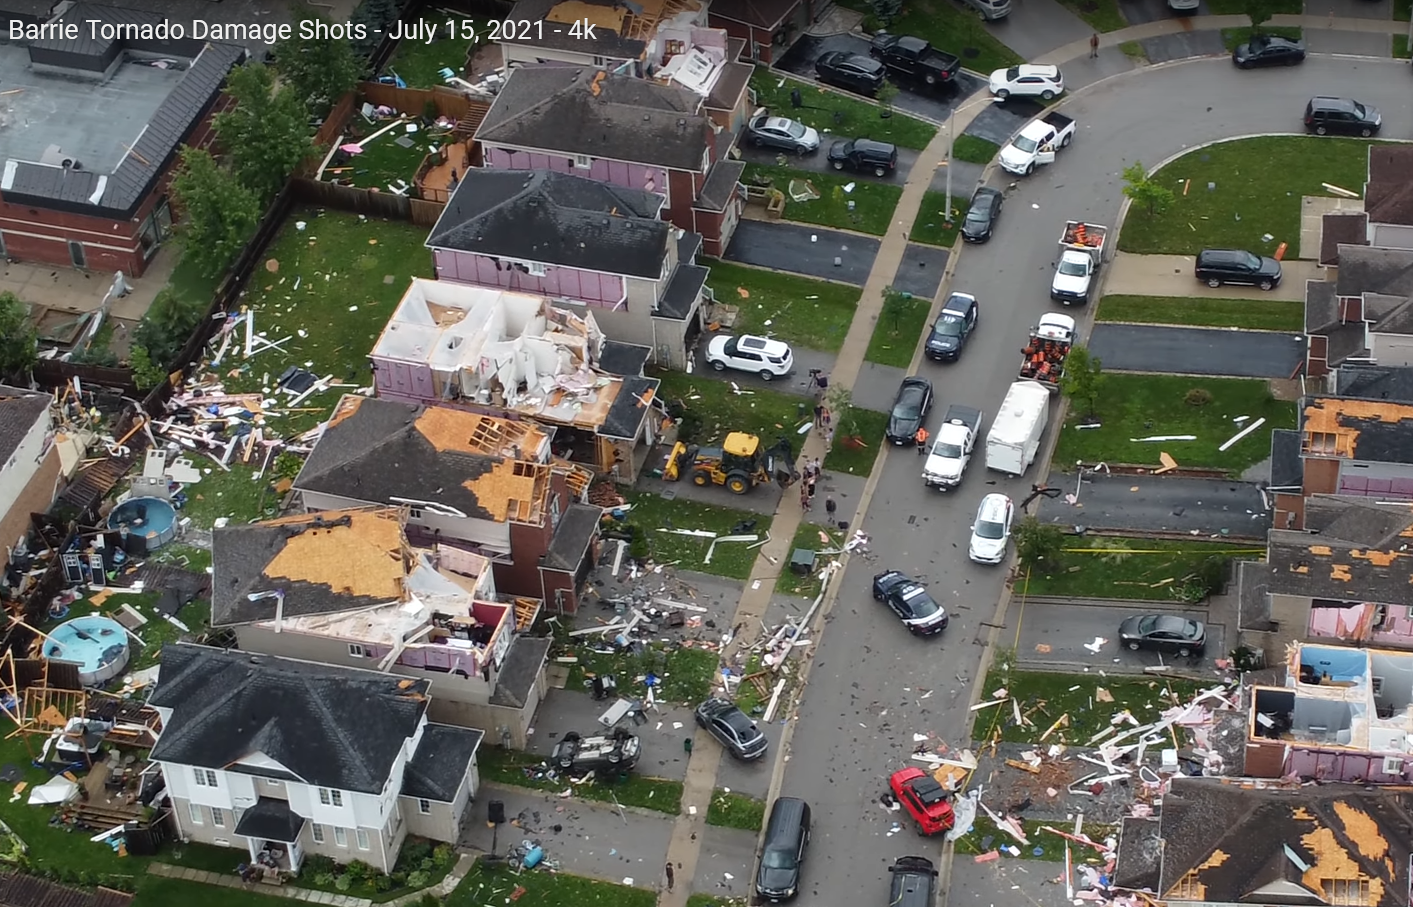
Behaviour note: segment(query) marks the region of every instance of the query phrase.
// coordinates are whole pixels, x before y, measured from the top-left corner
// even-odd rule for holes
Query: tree
[[[1026,514],[1014,528],[1013,533],[1019,565],[1029,569],[1047,569],[1052,565],[1058,565],[1064,541],[1063,531],[1056,525],[1041,522],[1035,515]]]
[[[901,326],[902,319],[909,314],[915,304],[912,294],[896,289],[890,285],[884,288],[882,292],[882,303],[880,313],[880,319],[888,323],[892,332],[897,333]]]
[[[294,88],[276,85],[271,69],[259,64],[249,63],[232,71],[228,79],[227,92],[236,102],[235,106],[217,115],[212,126],[222,146],[229,151],[232,167],[241,184],[252,191],[261,203],[273,197],[293,171],[315,151],[308,120],[308,110]]]
[[[850,388],[832,383],[826,393],[825,404],[829,409],[833,426],[835,426],[842,437],[851,437],[857,434],[857,418]]]
[[[37,353],[37,332],[30,318],[28,308],[13,292],[0,292],[0,377],[20,376],[33,366]]]
[[[1172,190],[1155,181],[1139,161],[1122,170],[1122,177],[1124,181],[1123,194],[1136,203],[1145,205],[1149,216],[1160,214],[1174,203],[1176,196]]]
[[[1272,17],[1274,12],[1273,5],[1273,0],[1245,0],[1244,9],[1251,22],[1251,28],[1253,35],[1260,32],[1260,26],[1269,21]]]
[[[363,74],[366,65],[355,54],[349,42],[340,39],[305,37],[306,29],[300,28],[289,38],[279,43],[277,50],[277,69],[282,81],[288,84],[292,92],[308,106],[311,112],[324,115],[337,99],[355,86]],[[329,20],[320,14],[301,13],[321,23],[328,24]]]
[[[134,383],[138,389],[145,392],[155,387],[167,379],[168,373],[160,366],[153,363],[150,355],[145,347],[134,345],[129,354],[129,363],[132,373]]]
[[[392,23],[400,18],[401,12],[398,0],[363,0],[354,11],[352,21],[356,24],[363,25],[365,37],[354,42],[354,50],[366,57],[380,44],[381,37]]]
[[[171,186],[186,216],[178,228],[178,236],[185,255],[201,270],[211,274],[222,274],[234,261],[258,224],[261,212],[260,202],[252,192],[240,184],[233,174],[221,168],[207,151],[185,147],[181,150],[181,164]]]
[[[869,0],[869,5],[874,17],[881,26],[887,26],[900,15],[903,5],[903,0]]]
[[[1083,406],[1083,416],[1087,418],[1095,414],[1098,395],[1105,377],[1102,372],[1102,361],[1091,354],[1087,347],[1080,345],[1074,345],[1065,358],[1064,368],[1060,378],[1060,387],[1063,394],[1073,402]]]
[[[171,366],[204,316],[206,305],[195,299],[185,299],[168,286],[158,293],[133,335],[134,346],[145,350],[148,358],[148,366],[162,374]]]
[[[875,96],[878,103],[881,109],[884,114],[891,114],[894,102],[899,93],[899,89],[890,81],[884,81],[880,86]]]

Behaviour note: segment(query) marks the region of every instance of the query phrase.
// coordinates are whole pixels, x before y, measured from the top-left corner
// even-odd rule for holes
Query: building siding
[[[663,168],[637,163],[591,159],[589,168],[576,167],[573,156],[567,157],[541,152],[524,151],[491,145],[485,145],[486,167],[504,169],[535,170],[543,169],[587,178],[617,186],[668,195],[668,207],[674,204],[671,193],[677,190]],[[690,205],[691,195],[685,201]]]
[[[624,277],[616,275],[546,265],[544,277],[533,276],[517,268],[504,264],[498,268],[495,259],[477,254],[437,248],[433,253],[438,278],[483,287],[513,290],[556,298],[570,298],[595,306],[612,307],[625,301]]]

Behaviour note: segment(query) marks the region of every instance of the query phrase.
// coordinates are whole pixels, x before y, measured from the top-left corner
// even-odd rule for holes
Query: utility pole
[[[956,113],[954,109],[948,116],[947,125],[948,133],[946,157],[944,165],[946,171],[945,178],[945,197],[944,226],[952,224],[952,172],[951,168],[954,142],[954,125]]]

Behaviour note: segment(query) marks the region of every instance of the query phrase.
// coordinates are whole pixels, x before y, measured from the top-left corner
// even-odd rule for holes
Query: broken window
[[[1357,907],[1370,904],[1370,881],[1364,877],[1353,879],[1322,879],[1322,886],[1325,892],[1327,902],[1338,907]]]

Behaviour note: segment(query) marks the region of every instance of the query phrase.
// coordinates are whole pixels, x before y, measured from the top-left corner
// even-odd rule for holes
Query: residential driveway
[[[785,492],[776,484],[756,487],[744,495],[736,495],[723,487],[711,485],[700,487],[693,484],[688,475],[675,482],[669,482],[646,474],[635,484],[637,489],[666,497],[670,500],[677,499],[720,507],[728,507],[763,516],[771,516],[776,511]],[[801,439],[791,436],[790,440],[797,451],[801,445]],[[769,443],[775,439],[765,439]]]
[[[1207,624],[1208,643],[1204,656],[1183,658],[1177,655],[1147,651],[1131,651],[1119,644],[1117,629],[1121,621],[1136,614],[1156,613],[1169,614],[1204,622],[1209,621],[1206,609],[1187,609],[1176,602],[1150,601],[1115,602],[1096,606],[1045,601],[1026,603],[1008,623],[1019,623],[1019,638],[1016,655],[1018,663],[1025,667],[1047,670],[1126,672],[1140,673],[1144,668],[1165,664],[1189,671],[1205,671],[1214,668],[1214,659],[1225,657],[1225,628]],[[1098,640],[1104,640],[1097,653],[1086,649]]]
[[[827,152],[832,141],[852,137],[826,134],[823,138],[820,150],[813,154],[803,155],[785,154],[777,149],[755,147],[746,142],[739,143],[738,148],[742,160],[753,163],[784,166],[809,172],[832,173],[836,172],[828,161]],[[839,171],[842,175],[868,182],[902,185],[919,157],[920,152],[899,147],[897,168],[893,174],[882,178],[873,176],[872,172],[865,173],[848,170]]]
[[[1078,494],[1078,505],[1072,506],[1063,499],[1040,499],[1039,519],[1065,526],[1083,526],[1092,531],[1117,530],[1183,532],[1206,536],[1221,534],[1238,537],[1263,539],[1271,521],[1258,485],[1239,481],[1165,476],[1138,476],[1099,474],[1086,470]],[[1057,463],[1046,482],[1070,495],[1075,492],[1076,475],[1059,473]],[[1169,446],[1169,453],[1181,462],[1181,441]]]
[[[765,381],[759,374],[734,370],[717,371],[706,363],[706,350],[713,335],[704,334],[695,351],[693,373],[699,375],[703,380],[713,379],[735,383],[742,390],[766,389],[779,393],[785,393],[812,399],[815,393],[809,386],[810,370],[817,367],[826,375],[832,370],[835,360],[834,355],[791,345],[795,363],[793,371],[788,375]],[[809,418],[809,406],[801,410],[804,418]],[[777,338],[789,342],[791,338],[782,336]],[[801,400],[802,406],[808,401]]]
[[[1260,378],[1290,379],[1303,360],[1305,345],[1303,336],[1277,332],[1102,323],[1094,325],[1088,344],[1090,351],[1101,360],[1106,370]]]
[[[1175,255],[1141,255],[1116,251],[1104,272],[1102,287],[1104,295],[1119,294],[1162,296],[1191,296],[1196,297],[1304,301],[1307,280],[1324,280],[1325,274],[1315,261],[1289,260],[1282,262],[1283,277],[1279,286],[1269,291],[1248,287],[1228,285],[1213,289],[1194,278],[1195,256]],[[1252,252],[1270,254],[1283,241],[1297,247],[1299,236],[1273,238],[1264,249],[1253,247]]]
[[[726,260],[860,286],[864,286],[880,246],[878,238],[794,223],[741,220],[725,255]]]
[[[1227,54],[1220,32],[1215,31],[1187,31],[1143,39],[1139,42],[1149,62],[1154,64],[1203,56],[1223,56]]]
[[[946,121],[952,110],[974,93],[984,88],[984,82],[962,71],[951,86],[933,88],[890,74],[889,78],[901,89],[893,104],[896,110],[936,122]],[[871,42],[860,36],[851,33],[826,36],[804,35],[775,63],[774,68],[811,82],[815,81],[815,63],[822,54],[839,50],[868,56]],[[968,62],[963,58],[963,67]]]
[[[1206,0],[1200,0],[1198,7],[1195,11],[1185,11],[1182,15],[1169,8],[1167,0],[1119,0],[1120,12],[1131,25],[1170,19],[1190,19],[1195,16],[1209,15],[1210,11]]]
[[[1026,60],[1032,60],[1057,47],[1088,38],[1093,31],[1084,21],[1056,0],[1013,0],[1012,12],[1007,18],[984,24],[987,31]]]
[[[630,729],[640,737],[642,752],[637,772],[644,775],[679,780],[686,776],[686,758],[681,741],[694,733],[695,725],[691,710],[664,704],[649,714],[649,723]],[[587,692],[564,689],[550,689],[535,716],[535,733],[529,737],[528,751],[548,757],[565,733],[573,731],[586,736],[602,732],[596,718],[612,704],[612,700],[597,702]],[[637,695],[630,690],[633,677],[619,677],[620,689],[627,695]],[[611,611],[602,611],[603,618],[610,621],[614,616]]]
[[[1002,103],[993,102],[985,106],[963,133],[975,136],[1001,146],[1009,142],[1010,138],[1026,124],[1040,114],[1044,108],[1039,102],[1031,99],[1017,98]]]
[[[743,900],[752,893],[753,882],[751,874],[755,861],[755,854],[758,832],[723,827],[707,826],[701,834],[700,846],[695,875],[691,882],[690,891],[694,894],[704,894],[717,898]]]
[[[969,202],[975,190],[982,182],[985,165],[957,160],[953,160],[950,165],[952,176],[951,184],[953,195]],[[947,167],[941,166],[942,161],[935,161],[936,166],[928,190],[940,193],[945,192],[947,183]]]
[[[914,296],[929,300],[936,296],[951,251],[938,247],[915,243],[908,243],[892,284],[893,288],[899,291],[910,293]]]
[[[1392,52],[1391,36],[1387,34],[1331,30],[1327,29],[1306,29],[1304,33],[1307,48],[1313,53],[1344,54],[1348,55],[1390,57]],[[1378,6],[1387,7],[1387,3],[1367,3],[1367,0],[1353,0],[1361,5]]]

